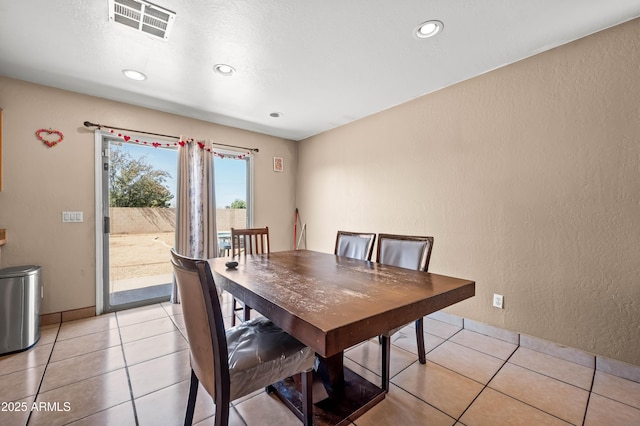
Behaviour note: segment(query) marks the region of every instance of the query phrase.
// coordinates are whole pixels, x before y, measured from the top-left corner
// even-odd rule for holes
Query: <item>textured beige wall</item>
[[[308,230],[308,248],[332,252],[337,229],[435,236],[430,271],[476,280],[476,296],[447,310],[451,313],[634,364],[640,364],[640,20],[635,20],[344,126],[299,143],[297,203]],[[504,294],[505,310],[491,308],[492,293]]]
[[[256,226],[269,225],[273,251],[289,249],[292,245],[297,146],[295,142],[97,98],[0,77],[0,106],[3,110],[3,187],[0,193],[0,228],[7,228],[8,240],[2,251],[2,267],[37,263],[43,267],[44,294],[43,313],[57,312],[95,305],[94,132],[83,127],[82,122],[88,121],[167,134],[186,134],[193,137],[211,139],[223,143],[259,148],[254,165],[255,213],[254,222]],[[47,148],[33,133],[40,128],[50,128],[64,132],[64,141],[52,148]],[[61,223],[62,210],[84,211],[84,223]],[[273,156],[284,157],[285,171],[281,173],[272,172]]]

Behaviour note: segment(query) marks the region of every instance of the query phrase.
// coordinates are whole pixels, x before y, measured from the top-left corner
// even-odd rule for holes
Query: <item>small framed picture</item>
[[[274,157],[273,160],[273,168],[275,172],[283,172],[284,170],[284,165],[283,158],[279,157]]]

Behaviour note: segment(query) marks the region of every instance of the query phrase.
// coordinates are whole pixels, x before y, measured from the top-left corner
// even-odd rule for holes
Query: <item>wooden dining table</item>
[[[234,258],[240,264],[233,270],[224,265],[230,258],[218,258],[209,260],[216,284],[270,320],[316,352],[318,359],[317,373],[326,391],[326,398],[314,404],[314,424],[347,424],[385,398],[386,389],[368,381],[342,365],[345,350],[366,340],[412,322],[424,316],[471,297],[475,295],[475,281],[390,266],[307,250],[295,250],[259,255],[247,255]],[[275,384],[275,390],[292,410],[300,410],[299,393],[294,390],[290,382]]]

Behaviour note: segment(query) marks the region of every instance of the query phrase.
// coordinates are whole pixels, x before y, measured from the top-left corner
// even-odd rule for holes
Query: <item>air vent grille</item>
[[[168,39],[169,33],[175,18],[175,13],[161,7],[145,1],[131,0],[109,0],[109,19],[113,21],[130,27],[147,34],[166,40]]]

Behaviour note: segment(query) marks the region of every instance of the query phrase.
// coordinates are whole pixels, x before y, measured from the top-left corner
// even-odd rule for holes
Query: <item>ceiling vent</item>
[[[175,12],[170,11],[161,7],[145,1],[135,0],[109,0],[109,17],[110,21],[117,22],[142,32],[164,40],[167,40],[175,18]]]

